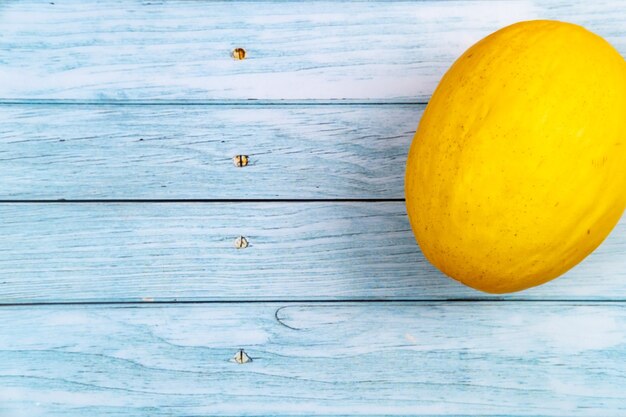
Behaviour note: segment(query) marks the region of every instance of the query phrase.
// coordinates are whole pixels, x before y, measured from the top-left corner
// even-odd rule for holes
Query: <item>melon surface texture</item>
[[[516,23],[491,34],[468,49],[445,74],[429,102],[413,140],[408,157],[405,181],[406,203],[412,228],[425,257],[447,275],[471,287],[490,293],[514,292],[541,284],[559,276],[580,262],[601,244],[619,220],[626,206],[626,62],[608,42],[578,25],[555,21],[538,20]]]

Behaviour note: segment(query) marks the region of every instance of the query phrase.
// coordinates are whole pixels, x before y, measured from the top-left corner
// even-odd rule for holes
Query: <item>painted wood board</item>
[[[470,289],[443,276],[423,258],[411,232],[403,202],[351,203],[339,202],[277,203],[30,203],[0,204],[0,303],[54,302],[214,300],[271,300],[482,299],[493,297]],[[540,287],[504,297],[508,299],[536,299],[623,300],[626,291],[626,222],[622,222],[598,251],[564,277]],[[234,242],[240,235],[246,238],[249,247],[237,249]]]
[[[0,199],[276,199],[326,199],[330,198],[357,199],[404,198],[404,173],[408,149],[425,105],[293,105],[223,105],[109,105],[93,106],[71,105],[22,105],[0,106]],[[233,162],[235,155],[248,155],[247,167],[237,168]]]
[[[17,2],[3,2],[0,6],[0,81],[0,98],[51,98],[96,100],[129,99],[345,99],[424,100],[428,98],[442,74],[465,49],[484,36],[515,21],[543,18],[559,19],[584,25],[611,41],[622,53],[626,53],[626,8],[622,1],[444,1],[376,1],[366,2],[340,1],[211,1],[197,2],[191,1],[57,0],[53,1],[26,0]],[[246,60],[236,61],[229,55],[235,47],[243,47],[248,51]]]
[[[0,308],[0,416],[66,416],[279,415],[580,416],[623,416],[626,410],[626,310],[623,304],[521,303],[384,303],[313,305],[283,304],[225,304],[145,307],[82,306],[13,308]],[[240,364],[233,359],[241,348],[252,361]]]

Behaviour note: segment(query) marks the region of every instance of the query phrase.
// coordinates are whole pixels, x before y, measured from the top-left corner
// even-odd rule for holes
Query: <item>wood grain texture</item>
[[[0,107],[0,199],[227,199],[280,198],[284,199],[333,198],[403,198],[404,169],[409,146],[423,109],[424,105],[390,105],[234,106],[230,105],[192,106],[171,106],[115,105],[97,106],[63,105],[18,105]],[[236,168],[231,158],[239,154],[249,155],[249,164],[244,168]]]
[[[133,99],[368,99],[372,98],[394,100],[427,98],[446,69],[469,46],[489,33],[515,21],[539,18],[552,18],[581,24],[610,40],[622,53],[626,52],[626,8],[621,1],[445,1],[374,1],[370,2],[334,1],[235,1],[175,1],[159,2],[112,0],[57,0],[53,1],[26,0],[17,2],[3,2],[0,6],[0,81],[0,98]],[[248,50],[247,58],[241,62],[231,59],[230,52],[236,46]]]
[[[491,297],[467,288],[443,276],[425,261],[414,241],[402,202],[358,203],[172,203],[160,204],[110,203],[0,204],[0,303],[43,302],[217,300],[290,300],[417,299],[486,298]],[[565,276],[544,286],[502,298],[511,299],[574,299],[623,300],[626,289],[626,222],[622,222],[603,245],[584,262]],[[235,249],[235,240],[239,235],[247,237],[250,246],[244,249]]]
[[[624,220],[597,252],[563,278],[520,294],[498,297],[478,293],[442,276],[423,259],[412,236],[402,202],[127,203],[0,203],[0,417],[41,416],[323,415],[626,416],[626,302],[626,268],[626,224]],[[424,105],[401,103],[426,101],[446,68],[467,46],[499,27],[525,18],[555,18],[583,24],[626,52],[626,3],[615,1],[312,1],[225,1],[26,0],[0,2],[0,199],[401,199],[405,154]],[[139,302],[146,304],[16,306],[10,304]],[[250,155],[250,166],[235,169],[230,158],[237,154]],[[248,58],[237,62],[228,56],[233,47],[246,47]],[[253,361],[240,365],[232,358],[242,348]],[[248,247],[235,249],[238,236],[246,236]],[[181,304],[174,301],[201,301],[209,304]]]
[[[4,417],[29,416],[66,416],[295,415],[566,416],[623,416],[626,412],[626,310],[622,304],[587,305],[534,303],[384,304],[379,303],[322,305],[254,304],[127,308],[106,307],[0,308],[0,415]],[[253,360],[239,365],[231,358],[242,348]]]

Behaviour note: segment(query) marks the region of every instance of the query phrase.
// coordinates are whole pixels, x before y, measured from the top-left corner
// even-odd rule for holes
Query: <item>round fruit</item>
[[[414,138],[408,158],[405,183],[407,209],[413,231],[426,258],[447,275],[469,286],[490,293],[513,292],[541,284],[562,274],[580,262],[604,240],[618,221],[626,206],[626,62],[612,46],[600,37],[577,25],[556,21],[539,20],[516,23],[491,34],[467,50],[445,74],[427,106]]]

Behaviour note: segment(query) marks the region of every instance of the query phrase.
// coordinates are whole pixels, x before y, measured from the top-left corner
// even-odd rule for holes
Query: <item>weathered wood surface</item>
[[[622,304],[570,304],[566,303],[340,304],[327,305],[267,304],[227,304],[145,307],[40,307],[0,309],[0,416],[120,416],[139,415],[162,416],[199,415],[343,415],[584,416],[622,416],[626,414],[626,310]],[[253,360],[241,365],[231,359],[240,348]]]
[[[626,4],[618,1],[278,1],[225,1],[25,0],[0,2],[0,200],[282,199],[266,203],[0,203],[0,417],[38,416],[325,415],[625,416],[626,408],[626,302],[626,267],[626,220],[621,223],[600,249],[565,277],[527,292],[500,297],[478,293],[442,276],[423,259],[412,237],[402,202],[287,202],[291,199],[401,199],[405,154],[424,105],[440,76],[466,47],[493,30],[520,19],[553,18],[584,24],[626,53]],[[11,304],[122,302],[142,302],[146,304],[17,306]],[[239,153],[251,156],[247,168],[234,168],[231,158]],[[239,46],[249,51],[245,61],[233,61],[229,51]],[[241,365],[231,359],[242,348],[253,361]],[[235,249],[236,237],[246,236],[248,247]],[[181,304],[174,301],[207,301],[202,304]],[[375,300],[425,300],[388,303]]]
[[[446,278],[426,262],[414,241],[402,202],[354,203],[323,202],[319,203],[112,203],[0,204],[0,303],[86,301],[197,300],[444,299],[489,297]],[[535,289],[507,296],[514,299],[574,299],[623,300],[626,287],[626,222],[622,222],[603,245],[583,263],[562,278]],[[247,237],[250,246],[244,249],[235,249],[235,240],[239,235]]]
[[[0,107],[0,199],[226,199],[279,198],[283,199],[338,198],[403,198],[404,169],[409,146],[423,110],[423,105],[360,106],[356,105],[266,106],[213,105],[209,106],[171,106],[117,105],[95,106],[65,105],[13,105]],[[231,158],[240,154],[249,155],[248,167],[237,168]]]
[[[57,0],[51,1],[26,0],[0,3],[0,98],[133,99],[339,99],[425,99],[431,94],[438,80],[454,59],[474,42],[503,26],[520,20],[551,18],[582,24],[611,41],[622,53],[626,53],[626,7],[619,1],[420,1],[374,1],[370,2],[334,1],[240,1],[195,1]],[[230,52],[236,46],[248,50],[247,58],[241,62],[231,59]]]

